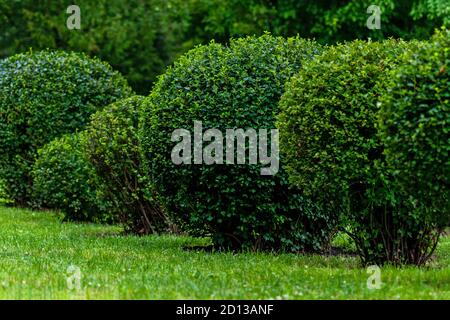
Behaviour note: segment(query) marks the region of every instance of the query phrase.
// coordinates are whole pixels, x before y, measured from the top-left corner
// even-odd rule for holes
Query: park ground
[[[186,249],[208,244],[208,240],[176,236],[148,236],[144,237],[126,236],[119,227],[90,224],[62,223],[59,213],[37,212],[0,206],[0,299],[450,299],[450,236],[443,237],[432,262],[423,268],[385,266],[381,268],[381,289],[369,289],[367,283],[369,276],[367,269],[360,266],[358,258],[353,255],[313,255],[254,253],[228,253]]]

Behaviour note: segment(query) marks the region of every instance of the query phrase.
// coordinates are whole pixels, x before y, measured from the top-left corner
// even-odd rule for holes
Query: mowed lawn
[[[442,239],[433,262],[425,268],[407,267],[403,268],[385,267],[381,269],[382,288],[378,290],[368,290],[366,269],[359,266],[357,258],[350,256],[335,256],[247,253],[238,254],[188,250],[184,247],[206,244],[207,240],[170,236],[154,236],[142,237],[124,236],[117,227],[88,224],[61,223],[59,216],[55,214],[0,207],[0,298],[5,299],[450,299],[450,237]],[[80,270],[79,283],[74,279],[74,270]]]

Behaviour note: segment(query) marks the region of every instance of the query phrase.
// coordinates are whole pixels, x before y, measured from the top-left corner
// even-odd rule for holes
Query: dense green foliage
[[[384,39],[390,37],[400,37],[406,39],[424,39],[430,37],[435,28],[450,24],[450,6],[448,0],[380,0],[375,2],[370,0],[355,0],[351,1],[333,0],[310,0],[306,1],[290,0],[250,0],[246,1],[234,0],[225,1],[215,0],[198,0],[199,4],[197,8],[199,18],[190,34],[195,35],[201,39],[214,39],[226,42],[231,37],[258,34],[269,31],[276,35],[291,36],[299,34],[303,38],[315,38],[318,42],[331,44],[339,41],[370,38],[375,39]],[[381,30],[368,30],[366,23],[370,15],[366,10],[372,5],[378,5],[381,10]]]
[[[406,42],[399,41],[373,42],[355,41],[328,48],[323,54],[303,66],[302,70],[289,82],[281,102],[281,112],[278,123],[281,131],[281,147],[285,152],[291,179],[294,184],[303,186],[306,192],[311,193],[321,190],[321,186],[331,186],[336,189],[347,188],[355,182],[368,175],[374,161],[381,158],[382,149],[376,135],[376,124],[378,89],[376,87],[377,81],[384,71],[393,67],[396,61],[396,55],[403,53],[408,46]]]
[[[98,56],[123,73],[136,91],[142,94],[147,94],[157,76],[181,53],[200,43],[205,44],[214,39],[218,42],[227,43],[231,37],[250,35],[262,35],[266,30],[285,37],[299,35],[304,38],[315,38],[318,42],[331,44],[342,40],[365,39],[383,39],[388,37],[417,38],[428,38],[435,28],[450,23],[450,8],[448,0],[379,0],[376,4],[381,8],[381,30],[370,30],[365,26],[369,15],[366,8],[374,4],[372,0],[309,0],[305,1],[289,0],[152,0],[101,0],[97,1],[81,0],[74,1],[69,4],[77,4],[81,10],[81,30],[69,30],[66,26],[68,3],[60,1],[32,0],[13,1],[9,0],[0,0],[0,24],[3,28],[0,34],[0,57],[4,57],[33,48],[37,50],[48,48],[72,50]]]
[[[249,165],[248,143],[245,147],[246,165],[175,165],[171,159],[171,152],[176,143],[170,140],[174,129],[191,129],[196,121],[202,121],[204,130],[215,128],[225,133],[226,129],[274,129],[274,115],[277,111],[278,100],[282,93],[286,80],[299,70],[302,63],[321,51],[321,47],[313,42],[295,38],[287,39],[266,35],[259,38],[251,37],[231,41],[229,48],[214,44],[198,47],[181,58],[162,76],[149,97],[144,101],[140,134],[148,174],[152,184],[163,198],[167,207],[174,217],[192,234],[208,232],[212,234],[215,244],[220,247],[237,248],[301,250],[318,249],[327,238],[331,221],[322,215],[321,211],[303,197],[300,190],[289,188],[286,174],[282,169],[274,176],[261,176],[261,164]],[[232,154],[236,160],[237,147]]]
[[[119,213],[120,221],[125,225],[127,230],[139,234],[155,233],[168,230],[168,219],[158,205],[155,199],[146,197],[144,193],[142,168],[141,167],[139,142],[137,136],[139,113],[139,109],[144,97],[135,96],[112,104],[93,115],[84,135],[84,149],[87,158],[94,167],[100,182],[104,187],[108,197],[114,201],[114,206]]]
[[[11,201],[6,189],[6,184],[3,179],[0,178],[0,205],[3,205],[11,203]]]
[[[352,242],[364,264],[425,264],[432,256],[444,228],[450,224],[450,159],[450,82],[449,78],[450,24],[450,0],[350,0],[304,0],[184,0],[77,0],[70,4],[81,6],[81,30],[71,30],[66,23],[71,13],[66,2],[41,0],[0,0],[0,70],[0,204],[30,205],[60,210],[71,220],[120,221],[128,232],[144,234],[183,230],[194,236],[210,236],[217,249],[317,251],[325,248],[336,230],[347,232],[340,242]],[[370,30],[368,17],[376,15],[374,6],[380,9],[381,28]],[[281,130],[281,158],[276,153],[278,139],[272,130],[277,125]],[[148,99],[134,95],[127,82],[144,95],[156,84]],[[428,39],[436,27],[445,26],[429,42],[403,40]],[[195,136],[195,125],[201,122],[201,137]],[[268,130],[270,137],[265,142],[260,130]],[[203,149],[194,143],[200,138]],[[256,140],[248,136],[254,129]]]
[[[132,92],[125,79],[108,65],[96,59],[90,59],[83,55],[73,53],[42,51],[43,52],[20,54],[0,61],[0,175],[5,181],[8,194],[17,204],[25,204],[29,199],[28,189],[31,184],[29,173],[30,169],[33,164],[38,148],[51,141],[62,134],[72,132],[85,125],[90,115],[100,108],[118,99],[130,96]]]
[[[33,179],[33,196],[34,204],[42,208],[58,209],[62,211],[65,215],[66,220],[75,221],[92,221],[101,219],[101,214],[106,210],[108,205],[107,201],[101,201],[101,194],[95,185],[95,174],[93,166],[89,163],[85,157],[81,147],[81,142],[82,138],[80,134],[71,134],[62,136],[47,144],[43,148],[38,150],[39,155],[35,163],[31,174]]]
[[[68,3],[63,1],[25,0],[20,1],[0,0],[0,7],[5,20],[1,25],[8,27],[0,35],[0,55],[7,56],[33,48],[34,50],[52,48],[86,53],[91,56],[97,56],[110,64],[117,70],[126,76],[130,84],[139,92],[147,94],[156,76],[162,73],[166,65],[172,62],[177,53],[181,48],[183,41],[180,37],[184,34],[181,30],[186,22],[181,18],[187,15],[185,1],[175,0],[133,0],[129,1],[117,0],[101,0],[97,1],[81,0]],[[66,11],[67,7],[72,4],[80,6],[81,16],[81,30],[69,30],[65,24],[70,15]]]
[[[342,224],[354,239],[364,263],[424,263],[432,254],[438,235],[426,219],[422,219],[420,213],[427,210],[422,203],[412,203],[409,198],[399,191],[390,171],[384,167],[384,147],[378,135],[377,126],[379,88],[376,83],[385,73],[398,65],[398,56],[409,50],[415,51],[421,44],[389,40],[384,42],[369,42],[357,41],[329,48],[324,54],[305,64],[299,74],[288,84],[281,102],[281,112],[278,123],[281,133],[281,147],[285,154],[291,182],[313,196],[319,204],[333,213],[338,213]]]
[[[450,208],[449,204],[450,190],[450,88],[450,30],[437,33],[429,43],[418,51],[404,55],[400,65],[383,79],[383,83],[387,88],[381,97],[382,110],[380,116],[382,135],[387,161],[394,171],[397,179],[401,181],[404,191],[415,199],[436,211],[433,215],[433,221],[441,225],[450,225]]]

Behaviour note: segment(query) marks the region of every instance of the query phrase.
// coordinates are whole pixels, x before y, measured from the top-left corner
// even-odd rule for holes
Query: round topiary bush
[[[81,54],[71,53],[42,51],[44,52],[20,54],[0,61],[0,142],[0,175],[6,182],[8,195],[18,204],[25,204],[29,199],[29,192],[31,181],[29,173],[34,161],[37,149],[63,134],[73,132],[77,129],[83,127],[92,113],[118,99],[130,96],[132,92],[123,77],[101,61],[88,58]]]
[[[400,66],[392,71],[384,80],[386,90],[381,98],[380,128],[387,160],[405,192],[426,205],[427,208],[433,209],[432,218],[433,224],[438,228],[450,224],[450,209],[449,205],[450,185],[450,71],[450,30],[441,30],[423,48],[405,55]]]
[[[114,200],[114,206],[119,212],[120,220],[125,226],[128,231],[138,234],[154,233],[167,231],[170,225],[168,219],[157,203],[156,199],[145,195],[143,183],[144,177],[141,166],[139,141],[137,134],[139,118],[139,108],[144,98],[139,96],[135,96],[114,103],[93,115],[84,135],[84,148],[87,158],[94,167],[101,184],[105,186],[105,191],[109,199]]]
[[[72,221],[91,221],[102,220],[105,212],[109,205],[107,201],[102,197],[101,188],[97,188],[95,184],[96,181],[94,168],[87,160],[84,155],[81,145],[81,134],[69,134],[56,139],[37,151],[39,155],[33,167],[31,174],[33,181],[33,195],[34,205],[42,208],[57,209],[65,213],[65,219]]]
[[[301,190],[289,188],[287,178],[282,166],[277,170],[266,172],[260,170],[271,165],[251,161],[249,139],[236,144],[236,140],[227,147],[231,160],[220,164],[225,157],[218,148],[212,151],[207,140],[225,145],[226,130],[243,129],[241,137],[252,128],[261,140],[260,129],[273,129],[279,100],[286,81],[299,70],[303,62],[311,59],[323,49],[315,43],[297,38],[287,39],[265,35],[259,38],[253,37],[234,40],[226,47],[213,43],[208,46],[201,46],[183,56],[161,77],[150,95],[143,103],[140,133],[145,166],[152,185],[163,198],[165,206],[181,227],[195,235],[211,235],[216,246],[231,249],[310,250],[319,249],[328,236],[330,222],[316,206],[303,197]],[[219,130],[223,137],[205,138],[205,163],[188,157],[195,138],[186,143],[185,154],[176,152],[176,132],[183,132],[186,139],[190,138],[195,123],[206,136]],[[175,158],[182,154],[186,161],[180,164],[178,160],[172,161],[175,152]],[[277,139],[273,133],[268,140],[268,148]],[[200,155],[194,150],[191,155],[196,158]]]
[[[281,111],[277,122],[281,135],[280,145],[284,153],[291,182],[312,197],[332,214],[339,215],[341,224],[354,240],[364,263],[423,263],[428,255],[428,243],[420,248],[420,225],[412,218],[419,210],[400,193],[391,174],[384,166],[384,147],[378,136],[377,121],[379,106],[377,102],[380,92],[377,82],[390,70],[398,65],[398,56],[409,50],[414,50],[421,46],[418,42],[408,43],[401,41],[390,40],[382,43],[357,41],[332,47],[315,59],[306,63],[300,72],[288,83],[280,104]]]

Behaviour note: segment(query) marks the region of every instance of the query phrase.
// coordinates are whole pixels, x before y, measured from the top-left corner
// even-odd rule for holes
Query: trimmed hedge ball
[[[94,168],[87,160],[81,147],[82,136],[79,134],[69,134],[56,139],[46,145],[38,151],[39,156],[34,164],[31,174],[33,181],[33,193],[34,205],[43,208],[61,210],[65,215],[65,219],[71,221],[97,221],[102,220],[110,204],[102,195],[101,190],[102,188],[95,184],[96,180]]]
[[[132,92],[125,79],[118,73],[112,70],[110,66],[96,59],[91,59],[82,54],[62,52],[43,51],[35,53],[31,52],[14,56],[0,61],[0,142],[0,175],[5,181],[9,196],[18,204],[25,204],[29,199],[29,192],[31,184],[30,170],[37,154],[37,149],[63,134],[74,132],[85,125],[92,113],[116,100],[130,96]]]
[[[416,50],[422,45],[417,42],[406,43],[402,41],[389,40],[382,42],[356,41],[331,47],[320,56],[304,65],[301,71],[288,83],[280,104],[281,111],[277,123],[280,130],[280,146],[285,155],[285,160],[291,183],[315,199],[319,205],[340,218],[341,225],[354,239],[364,264],[389,262],[398,264],[407,263],[422,264],[427,258],[435,235],[414,217],[420,209],[416,207],[398,190],[395,180],[385,166],[384,146],[379,136],[377,122],[380,107],[377,102],[382,91],[379,81],[388,72],[398,65],[400,56],[406,52]]]
[[[140,155],[140,146],[137,133],[139,120],[139,110],[144,98],[139,96],[135,96],[114,103],[93,115],[84,135],[84,149],[88,160],[92,163],[101,184],[105,186],[105,191],[110,199],[114,200],[114,205],[119,213],[120,220],[129,232],[140,234],[157,233],[167,231],[170,225],[167,217],[158,204],[157,200],[153,196],[147,197],[144,188],[144,176],[142,170]]]
[[[279,170],[265,171],[271,164],[263,164],[250,154],[249,141],[244,145],[243,140],[229,148],[230,161],[225,162],[225,154],[217,148],[206,147],[213,141],[225,146],[226,142],[218,136],[206,138],[204,145],[207,156],[198,165],[198,150],[194,153],[194,125],[203,127],[198,131],[207,136],[209,129],[218,129],[225,136],[227,130],[254,129],[261,139],[258,129],[267,129],[268,154],[276,137],[270,133],[275,127],[275,116],[278,110],[278,101],[283,92],[286,81],[300,69],[304,61],[311,60],[323,49],[314,42],[295,38],[286,39],[267,35],[261,36],[232,40],[228,48],[214,43],[196,48],[180,58],[159,80],[151,94],[143,103],[140,133],[145,166],[151,182],[148,188],[157,190],[170,214],[183,229],[194,235],[211,235],[215,246],[228,249],[297,250],[318,250],[328,237],[331,221],[297,189],[290,189],[281,159]],[[178,154],[175,147],[181,142],[173,132],[180,128],[185,135],[187,150]],[[179,155],[186,160],[180,163]],[[175,150],[175,159],[171,160]]]
[[[409,53],[403,57],[401,65],[390,73],[385,79],[386,89],[380,100],[381,104],[380,123],[382,140],[384,144],[387,161],[392,168],[404,191],[422,203],[435,210],[434,217],[441,226],[450,225],[450,159],[449,155],[450,151],[450,30],[441,30],[420,50]]]

